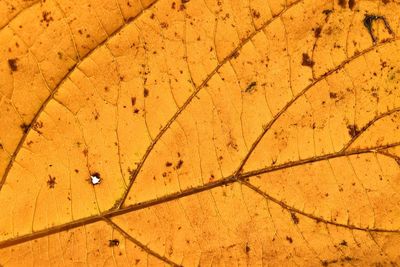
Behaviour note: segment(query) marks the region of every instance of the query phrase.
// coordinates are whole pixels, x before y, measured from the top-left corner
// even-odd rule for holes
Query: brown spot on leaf
[[[304,66],[313,67],[315,63],[311,59],[307,53],[303,53],[302,56],[302,65]]]
[[[24,123],[20,125],[20,128],[24,131],[22,132],[27,133],[30,127],[31,126],[25,123]]]
[[[253,81],[246,87],[245,92],[252,92],[257,84],[255,81]]]
[[[45,22],[47,27],[48,25],[49,27],[49,23],[54,20],[53,19],[50,15],[51,13],[52,12],[43,11],[42,14],[42,18],[40,22]]]
[[[92,112],[93,115],[95,120],[99,120],[98,119],[100,115],[98,111],[96,110]]]
[[[349,0],[348,5],[351,10],[353,9],[356,3],[355,0]]]
[[[176,167],[176,169],[180,169],[182,166],[184,162],[182,162],[184,161],[180,159],[177,164]]]
[[[321,35],[321,31],[322,29],[319,25],[318,27],[314,29],[314,36],[315,38],[319,38]]]
[[[120,243],[118,239],[111,239],[113,240],[109,240],[109,245],[108,246],[110,247],[119,246],[119,242]]]
[[[360,130],[359,130],[357,125],[354,125],[352,124],[347,126],[349,135],[353,138],[359,134]]]
[[[261,13],[256,10],[254,8],[252,11],[252,16],[257,19],[260,18],[261,15],[259,14]]]
[[[51,177],[53,176],[49,175],[49,180],[48,178],[47,184],[50,189],[53,189],[55,187],[56,181],[55,182],[56,178],[57,177]]]
[[[35,122],[32,126],[32,129],[37,132],[37,133],[42,134],[42,131],[38,130],[42,128],[43,128],[43,122],[39,121]]]
[[[388,21],[387,20],[384,16],[375,15],[371,14],[365,14],[365,16],[363,22],[364,25],[367,29],[370,35],[373,42],[375,43],[377,40],[377,38],[373,32],[372,25],[374,21],[378,20],[382,20],[385,26],[385,27],[389,34],[393,34],[393,31],[390,26]]]
[[[296,215],[295,213],[291,212],[291,217],[293,221],[294,224],[298,224],[299,223],[299,219]]]
[[[11,71],[15,72],[13,71],[17,71],[18,68],[17,63],[17,59],[15,58],[13,59],[8,59],[8,64],[11,70]]]

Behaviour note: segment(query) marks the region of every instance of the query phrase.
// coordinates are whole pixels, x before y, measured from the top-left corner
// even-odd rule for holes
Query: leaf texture
[[[0,265],[5,266],[78,266],[82,265],[99,266],[242,266],[397,266],[400,262],[398,244],[400,237],[400,75],[398,3],[394,1],[341,0],[337,1],[298,0],[292,1],[199,1],[153,0],[77,1],[47,0],[43,1],[0,1],[0,165]]]

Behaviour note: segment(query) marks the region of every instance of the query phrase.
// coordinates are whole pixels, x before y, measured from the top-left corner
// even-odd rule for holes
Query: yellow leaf
[[[393,1],[339,0],[334,2],[311,0],[274,1],[104,0],[45,0],[39,1],[0,1],[0,266],[115,266],[240,266],[397,266],[400,262],[398,243],[400,239],[400,56],[398,52],[399,4]]]

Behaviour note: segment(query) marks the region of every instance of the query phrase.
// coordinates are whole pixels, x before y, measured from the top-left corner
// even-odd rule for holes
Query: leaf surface
[[[317,0],[229,2],[160,0],[156,1],[48,1],[24,2],[2,9],[4,22],[0,21],[1,72],[0,87],[0,232],[0,264],[5,266],[54,265],[148,266],[301,265],[397,266],[400,262],[398,249],[400,220],[400,108],[398,34],[398,3],[390,1],[350,1],[326,2]]]

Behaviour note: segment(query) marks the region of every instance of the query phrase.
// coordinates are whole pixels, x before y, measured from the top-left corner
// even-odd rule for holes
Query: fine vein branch
[[[196,89],[193,93],[185,102],[176,112],[160,131],[147,149],[145,153],[137,167],[132,174],[130,178],[130,182],[123,196],[115,208],[119,209],[123,206],[130,191],[136,179],[136,178],[144,164],[150,153],[156,144],[161,138],[171,125],[176,119],[186,108],[197,95],[203,87],[205,87],[212,77],[217,73],[219,69],[232,59],[242,47],[246,44],[258,33],[264,29],[283,14],[289,9],[302,1],[298,0],[288,6],[265,23],[258,29],[253,32],[245,39],[225,58],[217,65],[205,79]]]
[[[284,169],[322,161],[340,157],[371,153],[379,153],[379,152],[392,147],[400,146],[400,142],[381,146],[356,150],[342,151],[339,152],[292,162],[288,162],[283,164],[264,168],[243,173],[238,176],[232,175],[217,181],[189,189],[159,198],[136,204],[116,210],[110,210],[98,215],[93,216],[77,220],[66,224],[60,225],[32,233],[33,234],[24,235],[0,242],[0,249],[39,238],[71,229],[106,219],[109,219],[121,215],[140,210],[162,204],[219,187],[238,182],[244,182],[249,178],[258,175],[272,172]],[[337,226],[364,231],[387,232],[400,232],[396,230],[391,230],[376,228],[361,228],[356,226],[342,225]],[[327,223],[330,221],[314,216],[307,216],[312,219]],[[295,209],[285,204],[282,207],[291,211],[295,211]],[[277,201],[277,205],[281,202]]]
[[[109,219],[107,218],[103,218],[103,220],[107,222],[111,227],[115,229],[122,234],[125,238],[129,240],[144,251],[149,254],[172,266],[176,267],[180,266],[182,266],[178,264],[167,258],[166,257],[159,254],[133,237],[123,229],[115,223]]]
[[[2,188],[17,156],[19,152],[23,146],[28,135],[37,121],[40,115],[45,109],[48,104],[54,97],[63,83],[68,79],[73,72],[77,69],[80,62],[87,58],[91,55],[98,49],[102,46],[105,45],[108,40],[119,33],[119,32],[132,23],[144,13],[144,11],[149,9],[155,5],[159,0],[155,0],[155,1],[145,8],[138,14],[134,18],[130,18],[129,20],[124,23],[111,34],[106,38],[100,42],[98,44],[95,48],[87,53],[87,54],[80,58],[80,61],[76,62],[65,74],[58,82],[47,98],[44,101],[40,107],[36,112],[34,116],[29,124],[25,126],[23,134],[9,160],[8,164],[0,181],[0,192]],[[36,2],[40,4],[40,1]]]
[[[393,38],[372,46],[366,49],[361,52],[356,54],[349,58],[333,69],[327,72],[316,79],[288,102],[271,120],[264,128],[261,134],[260,134],[252,145],[248,152],[245,156],[238,169],[236,170],[235,175],[238,176],[246,163],[257,146],[261,141],[265,135],[271,128],[280,117],[288,110],[290,106],[292,106],[294,102],[302,96],[315,85],[334,73],[341,69],[346,65],[353,61],[355,59],[362,56],[371,51],[382,45],[396,41],[397,39]],[[372,125],[374,121],[369,125],[364,126],[367,128]],[[344,149],[351,145],[351,140],[348,145]],[[361,133],[355,136],[358,137]],[[377,120],[381,118],[378,116]]]

